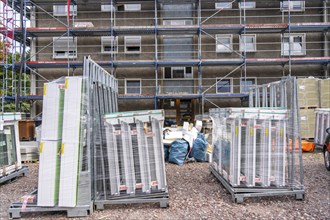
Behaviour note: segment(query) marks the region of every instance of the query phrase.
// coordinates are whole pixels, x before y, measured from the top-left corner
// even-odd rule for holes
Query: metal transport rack
[[[21,218],[23,213],[28,213],[49,212],[61,212],[65,211],[67,213],[67,217],[85,217],[93,213],[93,205],[91,201],[89,205],[79,205],[75,207],[42,207],[38,206],[34,198],[36,198],[38,193],[36,189],[28,195],[24,197],[25,201],[20,202],[12,203],[9,209],[9,217],[10,219],[14,219]],[[28,201],[31,200],[32,202]]]
[[[144,203],[159,203],[161,207],[168,207],[168,194],[165,173],[165,166],[163,158],[162,129],[162,123],[164,119],[164,114],[163,110],[128,112],[105,114],[105,122],[107,154],[99,154],[98,160],[103,160],[107,166],[97,168],[95,187],[95,199],[94,203],[96,209],[104,209],[104,205],[117,204]]]
[[[323,108],[319,109],[316,109],[315,111],[316,117],[315,128],[314,141],[315,145],[321,147],[322,149],[325,143],[326,135],[327,137],[326,129],[330,127],[330,108]]]
[[[28,167],[22,166],[21,159],[20,147],[18,126],[18,122],[21,118],[21,113],[0,113],[0,183],[5,183],[9,181],[14,179],[19,176],[24,176],[28,175]]]
[[[213,157],[210,166],[210,170],[231,194],[233,202],[242,203],[244,198],[253,197],[284,195],[294,195],[296,199],[303,199],[305,194],[303,182],[302,155],[300,138],[299,111],[297,96],[297,87],[296,79],[290,77],[278,82],[253,89],[250,93],[250,108],[238,108],[210,109],[210,116],[213,122]],[[261,89],[266,90],[262,93],[257,92]],[[283,90],[287,92],[275,92]]]

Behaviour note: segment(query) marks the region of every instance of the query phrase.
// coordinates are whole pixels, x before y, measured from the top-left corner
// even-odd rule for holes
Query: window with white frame
[[[101,7],[101,11],[104,12],[112,12],[110,11],[114,12],[115,11],[115,7],[113,5],[109,4],[102,4]]]
[[[216,2],[215,5],[215,9],[231,9],[232,7],[232,2],[228,1],[229,2]]]
[[[244,9],[251,9],[256,8],[256,2],[239,2],[239,8]]]
[[[230,35],[216,35],[216,52],[221,53],[231,53],[233,49],[233,47],[232,40],[233,36],[229,34]]]
[[[280,2],[281,7],[281,11],[286,12],[290,10],[291,11],[305,11],[305,1],[282,1],[284,2]]]
[[[54,5],[53,8],[53,15],[56,16],[67,16],[68,12],[68,6],[66,5]],[[77,14],[77,5],[70,5],[70,16],[76,16]]]
[[[249,92],[249,89],[257,85],[257,79],[253,77],[254,78],[247,78],[241,77],[240,80],[240,91],[241,93],[245,93]]]
[[[282,36],[281,55],[285,56],[294,55],[301,56],[306,55],[306,35],[304,34],[284,34]]]
[[[116,36],[102,36],[101,39],[101,52],[104,53],[109,53],[109,54],[113,52],[113,53],[117,53],[118,51],[118,37]]]
[[[193,77],[193,68],[191,67],[165,67],[165,71],[164,78],[167,79],[181,78],[182,79],[192,79]]]
[[[252,34],[242,34],[240,37],[240,46],[239,44],[240,51],[253,52],[255,52],[257,50],[256,47],[256,35]]]
[[[216,93],[233,93],[233,79],[231,78],[224,78],[226,79],[221,78],[217,78]]]
[[[125,4],[124,6],[124,10],[127,11],[141,11],[141,4]]]
[[[172,26],[182,26],[189,25],[193,25],[193,21],[191,20],[163,20],[163,25]]]
[[[141,79],[125,79],[125,94],[141,94]]]
[[[72,37],[63,37],[57,38],[59,37],[53,37],[53,57],[54,59],[71,58],[77,58],[77,39],[76,39]]]
[[[124,40],[125,46],[125,53],[136,54],[140,54],[141,52],[141,36],[125,36]]]

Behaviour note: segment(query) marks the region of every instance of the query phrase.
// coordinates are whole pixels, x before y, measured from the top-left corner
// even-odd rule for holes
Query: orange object
[[[312,152],[314,151],[314,147],[315,147],[314,143],[306,141],[307,140],[302,140],[302,151],[305,152]]]

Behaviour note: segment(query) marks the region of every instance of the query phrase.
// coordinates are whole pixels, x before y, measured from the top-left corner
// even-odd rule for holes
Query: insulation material
[[[20,145],[18,131],[18,121],[14,120],[20,120],[20,115],[8,113],[10,114],[5,113],[0,115],[0,120],[1,118],[0,125],[1,123],[0,130],[0,178],[22,168],[21,161],[20,149]]]
[[[319,107],[319,79],[313,78],[307,78],[303,79],[299,79],[297,80],[298,88],[298,96],[299,106],[302,107]]]
[[[38,206],[42,206],[51,207],[55,206],[58,202],[59,185],[60,165],[60,155],[61,141],[40,141],[40,163],[39,167],[38,188],[38,197],[37,202]]]
[[[48,140],[52,140],[56,141],[61,139],[62,137],[63,110],[64,92],[64,85],[63,79],[61,84],[56,81],[49,83],[44,84],[43,107],[42,121],[41,134],[41,140],[45,141]]]
[[[34,141],[24,142],[20,142],[21,160],[22,161],[35,161],[39,160],[39,150],[38,143]]]
[[[325,142],[327,136],[326,129],[330,127],[330,108],[326,108],[322,109],[316,109],[315,112],[316,116],[315,123],[315,127],[314,142],[315,144],[323,146]]]
[[[39,162],[38,189],[38,206],[47,206],[52,207],[58,204],[59,181],[60,165],[60,160],[59,149],[61,144],[62,138],[63,115],[64,97],[64,77],[52,82],[44,84],[43,109],[41,132],[41,138],[39,146],[40,155]]]
[[[330,108],[330,78],[322,80],[319,80],[319,88],[320,106],[322,108]]]
[[[308,139],[314,138],[315,128],[315,116],[314,109],[300,109],[300,118],[301,134],[301,138]]]
[[[285,182],[288,175],[285,169],[286,165],[286,146],[287,110],[263,110],[253,113],[257,109],[228,108],[230,109],[210,109],[210,113],[213,123],[213,153],[211,166],[228,181],[232,187],[283,187],[289,184]]]
[[[163,114],[163,110],[157,110],[152,113],[148,111],[141,111],[136,114],[129,112],[106,114],[105,117],[106,147],[101,151],[96,153],[96,160],[104,162],[96,167],[96,180],[95,185],[97,188],[98,195],[96,195],[96,200],[104,200],[124,197],[129,195],[132,200],[135,196],[144,195],[154,195],[152,193],[167,192],[167,188],[165,172],[164,156],[164,152],[162,140],[162,123],[157,119],[165,119],[158,114]],[[102,153],[107,151],[107,155]],[[109,123],[114,121],[115,124]]]
[[[65,80],[65,94],[64,99],[63,122],[62,144],[61,149],[60,183],[59,190],[59,201],[58,205],[61,207],[75,207],[77,202],[78,169],[79,156],[80,142],[80,128],[81,118],[82,96],[82,78],[78,77],[67,77]]]

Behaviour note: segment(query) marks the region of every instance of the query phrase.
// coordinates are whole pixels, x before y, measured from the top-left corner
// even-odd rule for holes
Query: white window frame
[[[256,52],[257,50],[256,34],[242,34],[241,36],[240,34],[239,41],[240,41],[239,44],[239,50],[242,52],[246,51],[247,52]],[[245,44],[242,40],[244,36],[245,38],[245,36],[249,37],[253,37],[254,41],[253,42],[253,47],[255,47],[251,50],[252,49],[246,50],[245,49]]]
[[[180,66],[176,67],[164,67],[164,73],[163,78],[166,79],[193,79],[193,67],[191,66]],[[182,70],[183,68],[184,72],[184,78],[174,78],[173,75],[174,70],[178,69],[176,70]],[[171,78],[165,78],[165,68],[171,68]],[[191,68],[191,72],[189,73],[187,72],[187,68]]]
[[[243,78],[245,77],[240,77],[240,93],[247,93],[250,91],[248,90],[249,91],[244,91],[244,84],[241,82],[244,82],[245,78],[247,81],[252,79],[252,81],[253,79],[255,84],[252,85],[256,86],[258,85],[257,82],[257,77],[249,77]]]
[[[245,9],[243,8],[248,9],[252,9],[256,8],[256,2],[239,2],[239,8],[241,9]]]
[[[101,53],[105,54],[118,53],[118,36],[101,36]],[[111,51],[108,51],[104,50],[104,46],[109,46],[113,48],[115,49]],[[113,44],[114,42],[114,46]]]
[[[53,15],[56,16],[67,16],[68,12],[67,9],[67,5],[53,5]],[[70,16],[77,16],[77,5],[70,5]],[[64,9],[64,13],[59,13],[58,10],[59,12],[58,8],[60,8],[63,7]]]
[[[125,53],[130,54],[141,54],[142,50],[141,45],[141,36],[126,36],[124,37]],[[134,39],[132,38],[137,38],[139,39],[139,43],[135,46],[139,47],[139,51],[131,51],[127,50],[127,43],[129,42],[126,42],[130,40],[128,39]]]
[[[124,4],[124,11],[141,11],[141,4]]]
[[[141,95],[142,91],[142,80],[139,78],[128,78],[130,79],[125,79],[125,94],[128,95],[135,95],[133,94],[137,95]],[[127,90],[128,87],[127,84],[128,81],[138,81],[140,82],[139,93],[128,93]]]
[[[170,26],[182,26],[189,25],[193,25],[193,21],[191,20],[163,20],[163,25]]]
[[[288,55],[295,56],[305,56],[306,54],[306,34],[304,33],[293,33],[289,34],[285,34],[280,37],[282,37],[281,44],[281,55],[284,56],[290,56]],[[300,51],[293,50],[295,49],[295,46],[294,37],[301,37],[302,41],[302,50]],[[284,38],[289,38],[289,50],[285,50],[285,45]],[[289,54],[290,53],[292,54]]]
[[[77,58],[77,38],[75,39],[72,37],[63,37],[63,36],[59,38],[57,37],[53,37],[53,59],[62,59],[71,58],[69,59]],[[66,45],[63,47],[67,47],[67,45],[68,38],[73,40],[74,45],[75,49],[74,51],[75,51],[74,55],[70,55],[68,50],[64,51],[64,56],[59,56],[56,54],[55,45],[59,43],[59,39],[61,41],[66,41],[64,42]],[[69,48],[65,48],[67,49]]]
[[[290,11],[295,12],[301,12],[305,11],[305,1],[290,1],[290,3],[289,5],[289,1],[281,1],[280,3],[280,7],[282,12],[288,12],[290,8]],[[295,8],[295,3],[300,3],[301,8]]]
[[[216,52],[219,53],[232,53],[233,49],[233,35],[231,34],[218,34],[214,37],[216,37]],[[224,44],[221,44],[218,40],[218,38],[228,38],[230,39],[230,43],[229,47],[224,46]],[[218,48],[218,44],[220,47],[220,45],[224,47],[225,49],[226,50],[221,50]]]
[[[228,9],[232,9],[232,2],[228,1],[229,2],[216,2],[215,5],[215,9],[223,10]]]
[[[115,12],[116,10],[115,6],[110,4],[101,4],[101,11],[104,12]]]
[[[234,89],[233,82],[233,78],[229,77],[225,77],[227,78],[222,79],[224,78],[216,78],[216,94],[232,93],[233,93],[233,87]],[[225,81],[229,80],[230,82],[230,91],[228,92],[218,92],[218,82],[219,80],[223,81],[227,80]]]

